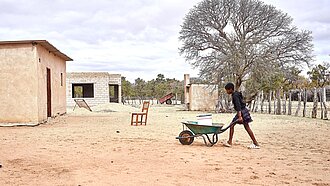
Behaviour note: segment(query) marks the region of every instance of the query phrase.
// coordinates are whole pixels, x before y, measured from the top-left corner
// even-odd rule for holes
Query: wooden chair
[[[131,125],[140,125],[138,124],[143,125],[143,124],[146,125],[147,121],[148,111],[150,103],[149,101],[144,101],[143,103],[142,110],[143,111],[139,112],[132,113],[131,120]]]

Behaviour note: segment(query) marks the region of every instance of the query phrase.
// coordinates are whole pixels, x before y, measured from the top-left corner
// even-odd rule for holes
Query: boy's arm
[[[238,121],[241,122],[243,122],[243,120],[242,116],[241,111],[238,111],[237,113],[238,117]]]
[[[239,122],[243,122],[243,120],[241,110],[240,98],[239,97],[237,94],[233,94],[232,96],[234,107],[237,112],[238,120]]]

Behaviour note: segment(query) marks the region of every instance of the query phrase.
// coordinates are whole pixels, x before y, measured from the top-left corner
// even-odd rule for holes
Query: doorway
[[[119,103],[119,85],[114,85],[110,84],[109,87],[109,92],[110,102]]]
[[[51,117],[52,113],[51,112],[51,72],[49,68],[47,68],[47,117]]]

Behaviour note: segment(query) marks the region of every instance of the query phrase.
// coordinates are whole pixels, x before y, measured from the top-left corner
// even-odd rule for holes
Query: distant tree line
[[[323,64],[316,65],[310,68],[310,71],[307,72],[308,77],[301,75],[301,71],[295,68],[291,68],[291,72],[286,75],[275,75],[266,80],[254,78],[255,81],[248,81],[243,85],[245,94],[251,96],[246,96],[246,102],[251,102],[261,90],[266,94],[273,91],[281,89],[284,92],[293,91],[292,99],[298,101],[298,92],[302,89],[322,88],[330,85],[330,62],[323,62]],[[182,101],[184,91],[183,82],[174,78],[167,78],[162,74],[158,74],[156,78],[148,81],[138,78],[132,83],[125,78],[127,77],[122,77],[122,96],[127,99],[129,98],[140,99],[151,98],[158,99],[169,93],[172,93],[178,96],[177,99]],[[197,78],[192,77],[190,82],[195,83],[211,84],[212,82],[201,77]],[[224,93],[223,88],[226,81],[219,82],[219,94]],[[308,101],[312,101],[312,93],[308,93]],[[255,95],[250,95],[255,92]]]
[[[132,83],[127,80],[126,81],[126,77],[122,77],[121,82],[122,80],[122,95],[124,99],[132,99],[130,98],[139,99],[157,99],[157,100],[162,97],[169,93],[173,93],[173,94],[178,96],[177,99],[181,101],[183,94],[183,81],[177,80],[174,78],[167,78],[162,74],[158,74],[156,78],[149,81],[146,81],[140,78],[134,79],[136,80]]]

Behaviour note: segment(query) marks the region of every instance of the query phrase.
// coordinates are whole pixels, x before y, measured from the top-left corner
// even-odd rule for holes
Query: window
[[[60,74],[61,82],[61,86],[63,86],[63,73]]]
[[[94,98],[94,84],[90,83],[91,84],[72,84],[72,98]]]

